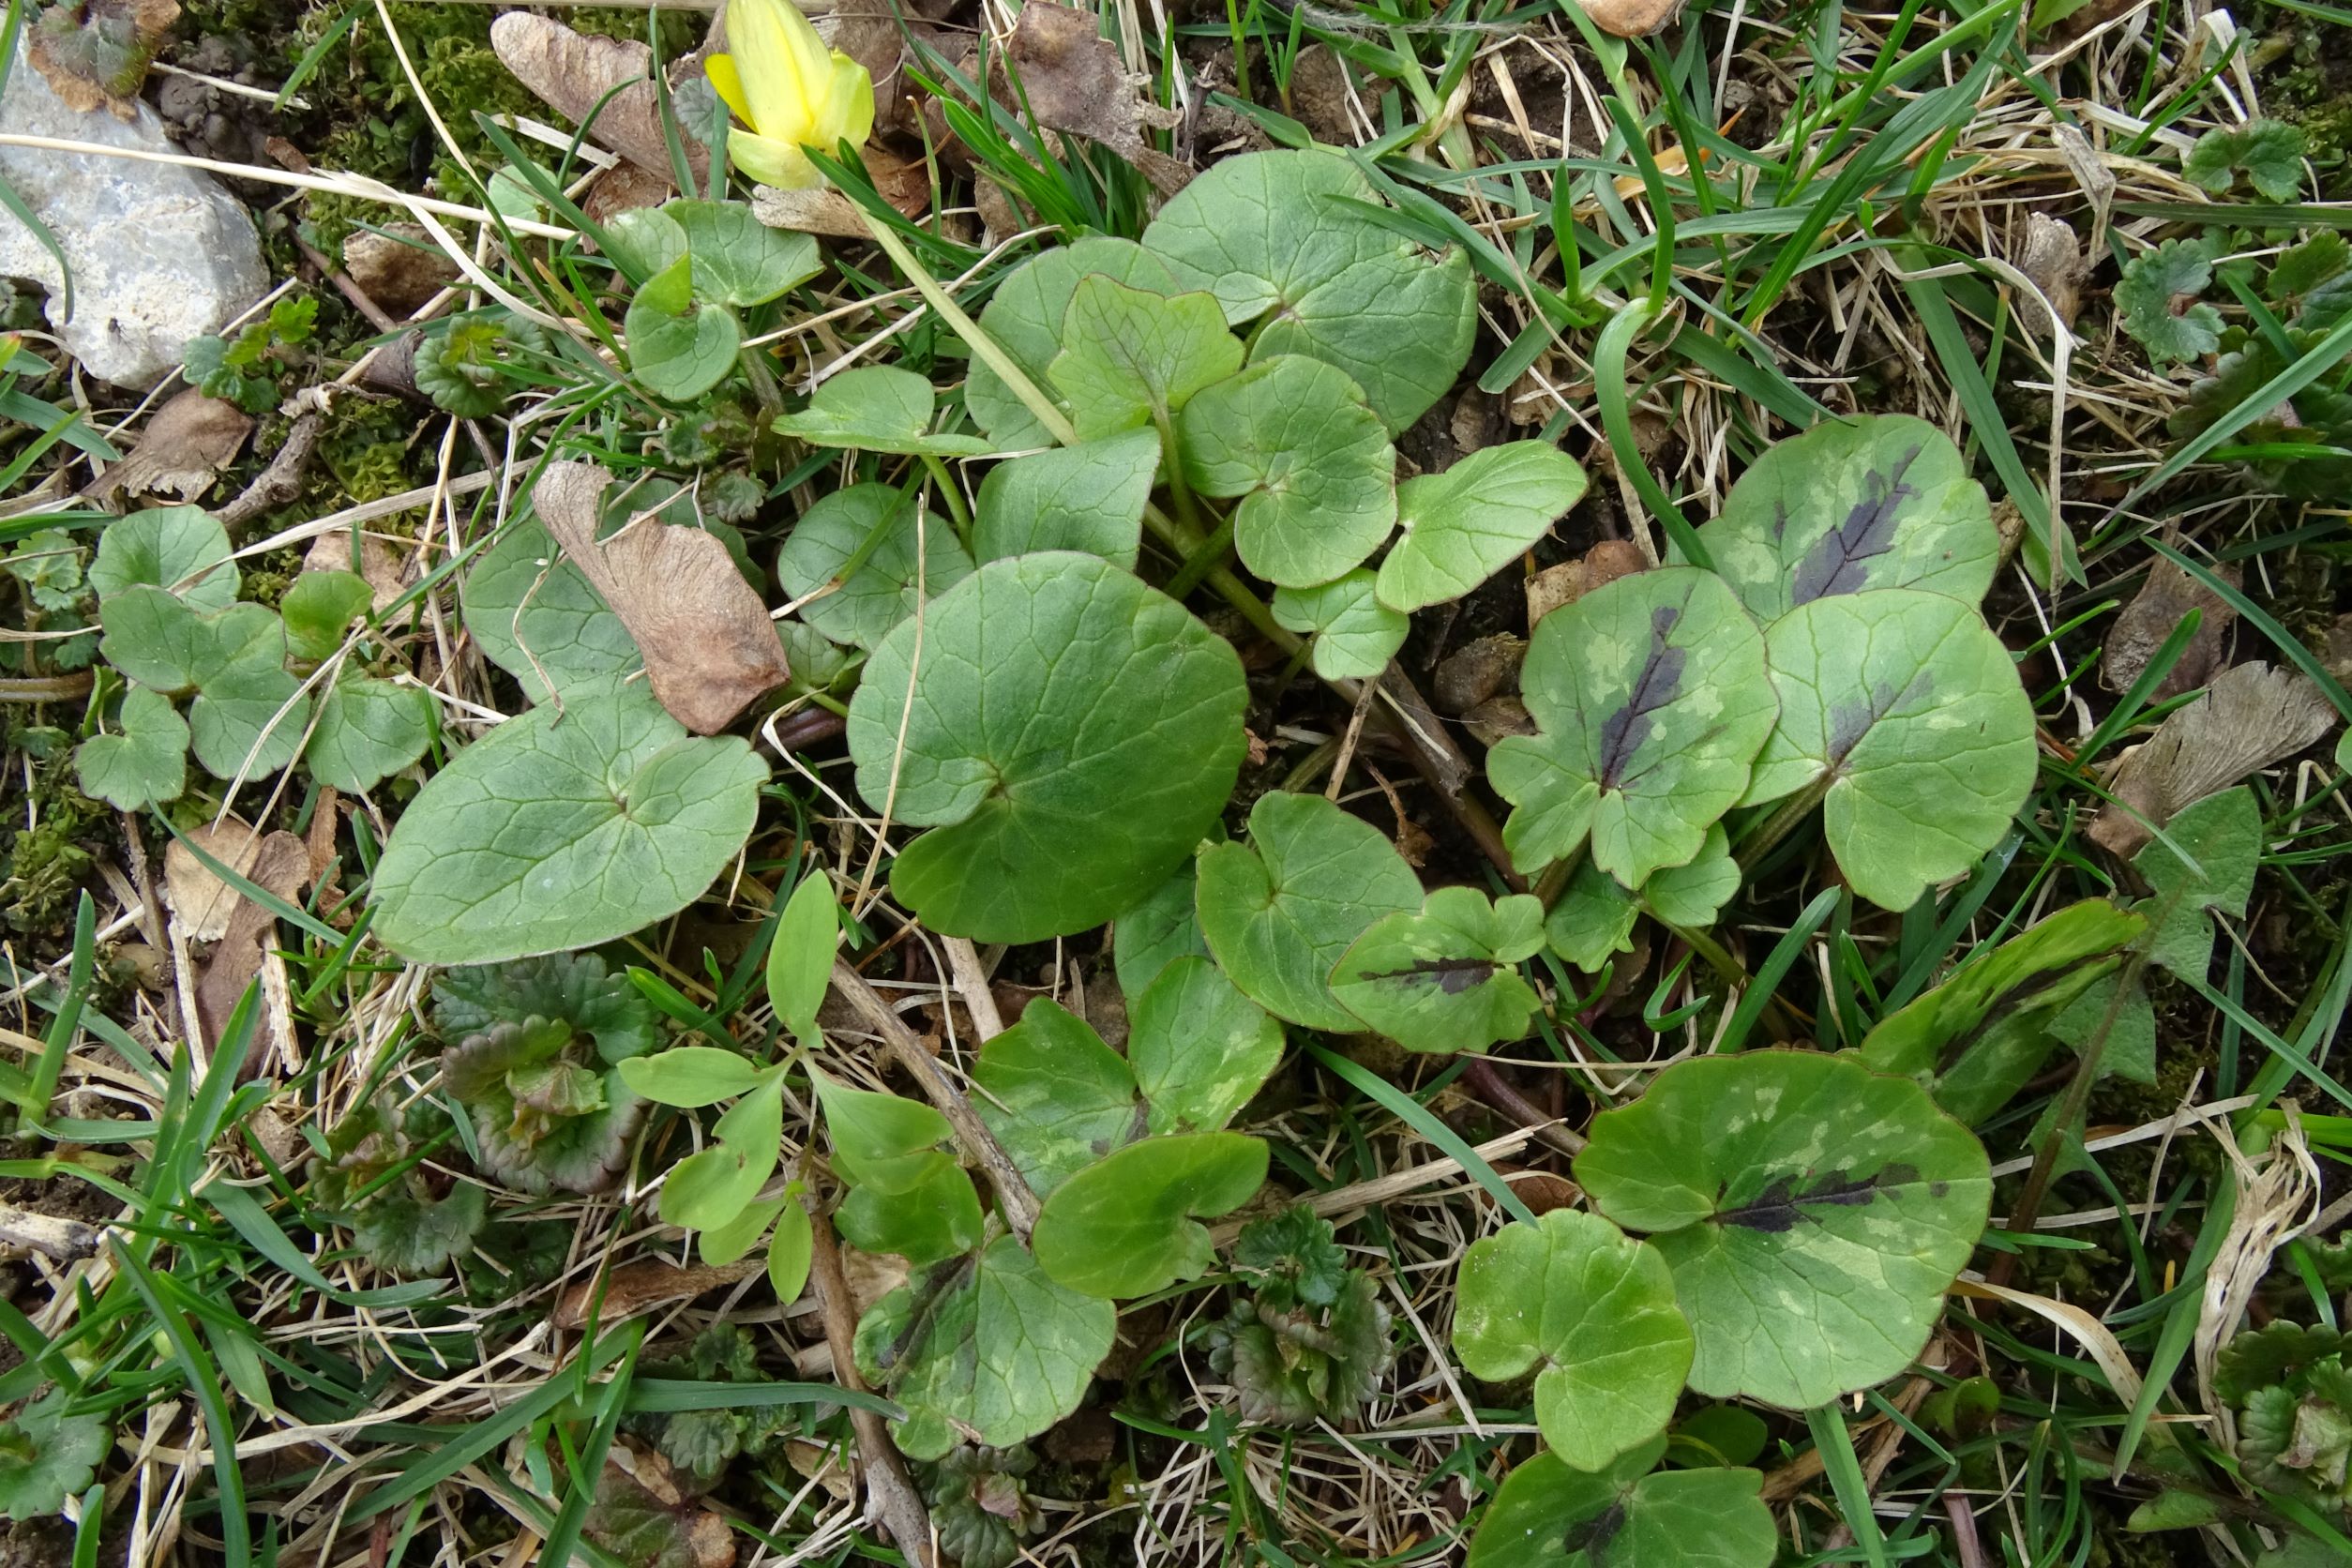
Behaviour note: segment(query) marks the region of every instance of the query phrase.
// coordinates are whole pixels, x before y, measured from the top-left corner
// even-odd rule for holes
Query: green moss
[[[340,489],[342,505],[373,500],[412,488],[408,439],[416,416],[395,400],[348,398],[338,400],[323,432],[318,451],[320,460]]]
[[[70,748],[47,746],[48,755],[31,769],[31,810],[19,796],[25,774],[13,768],[5,808],[6,837],[0,839],[0,918],[8,931],[22,935],[53,935],[65,930],[70,922],[76,893],[93,869],[96,850],[112,841],[114,834],[108,808],[84,797],[74,786]],[[30,755],[32,748],[21,746],[18,731],[23,721],[11,715],[8,720],[6,748],[9,753]]]

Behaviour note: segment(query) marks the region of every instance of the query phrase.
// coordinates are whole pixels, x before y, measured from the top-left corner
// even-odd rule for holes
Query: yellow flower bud
[[[733,166],[761,183],[783,188],[807,188],[822,183],[822,176],[802,150],[811,145],[829,153],[843,140],[861,145],[871,133],[875,113],[873,87],[867,68],[837,50],[828,52],[809,23],[788,0],[730,0],[724,21],[731,53],[708,57],[704,69],[714,88],[746,128],[731,128],[728,145]]]

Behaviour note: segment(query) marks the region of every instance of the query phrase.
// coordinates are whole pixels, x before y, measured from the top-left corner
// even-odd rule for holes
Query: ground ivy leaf
[[[1063,321],[1078,280],[1092,275],[1106,276],[1128,286],[1171,295],[1182,291],[1167,263],[1130,240],[1088,235],[1067,245],[1048,248],[1009,274],[997,289],[978,323],[1041,391],[1053,395],[1047,369],[1061,349]],[[987,364],[973,359],[966,379],[966,410],[1003,451],[1051,446],[1054,439]]]
[[[1697,929],[1712,926],[1722,907],[1737,893],[1741,881],[1741,870],[1730,853],[1727,837],[1720,822],[1711,826],[1697,857],[1683,867],[1665,867],[1653,873],[1640,889],[1640,901],[1659,921],[1671,926]]]
[[[1225,843],[1202,851],[1198,859],[1198,917],[1207,945],[1237,988],[1275,1016],[1308,1028],[1337,1033],[1360,1033],[1364,1024],[1334,999],[1328,982],[1334,967],[1364,929],[1385,915],[1420,910],[1424,896],[1418,876],[1380,831],[1319,795],[1276,792],[1261,796],[1249,813],[1250,844]]]
[[[2157,926],[2149,949],[2150,960],[2183,977],[2202,983],[2210,964],[2215,931],[2208,911],[2242,918],[2246,912],[2262,847],[2262,817],[2252,789],[2241,786],[2191,804],[2165,822],[2163,837],[2151,839],[2132,863],[2155,892],[2136,909]]]
[[[97,734],[83,743],[75,754],[77,776],[83,792],[129,812],[175,800],[184,790],[189,731],[167,697],[143,686],[132,686],[123,697],[116,732]]]
[[[1544,910],[1540,900],[1530,895],[1509,895],[1493,902],[1474,887],[1454,886],[1435,890],[1419,912],[1390,913],[1372,925],[1342,956],[1331,973],[1331,989],[1336,1000],[1368,1026],[1410,1050],[1432,1052],[1472,1050],[1523,1037],[1539,998],[1514,967],[1543,947]]]
[[[843,371],[820,384],[803,413],[776,416],[774,429],[819,446],[853,448],[877,452],[950,457],[977,455],[992,450],[992,443],[979,437],[932,433],[930,428],[936,397],[928,378],[896,366],[865,366]]]
[[[877,647],[851,706],[848,732],[861,794],[905,824],[934,828],[900,852],[892,873],[895,893],[934,930],[990,942],[1031,942],[1086,929],[1107,920],[1158,885],[1214,826],[1240,772],[1246,687],[1235,651],[1176,602],[1098,557],[1052,550],[989,564],[927,607],[918,665],[913,623],[904,623]]]
[[[1453,1340],[1465,1369],[1488,1381],[1513,1380],[1538,1367],[1534,1390],[1536,1417],[1549,1449],[1575,1470],[1595,1471],[1662,1433],[1671,1419],[1693,1357],[1693,1334],[1676,1302],[1674,1278],[1659,1252],[1592,1214],[1560,1208],[1533,1224],[1513,1223],[1471,1244],[1460,1264]]]
[[[1286,1041],[1281,1024],[1245,997],[1208,957],[1186,956],[1171,960],[1132,1006],[1128,1055],[1134,1077],[1149,1103],[1149,1129],[1153,1135],[1182,1130],[1220,1131],[1260,1089],[1280,1061]]]
[[[1564,890],[1546,916],[1545,938],[1554,952],[1582,972],[1596,972],[1617,953],[1633,952],[1631,934],[1641,909],[1635,895],[1586,858],[1580,861]]]
[[[219,611],[236,601],[240,580],[225,528],[211,515],[196,505],[175,505],[133,512],[105,525],[85,580],[102,601],[140,583],[174,594],[199,611]]]
[[[815,239],[808,234],[772,228],[760,222],[747,206],[738,202],[698,201],[681,198],[667,202],[660,210],[675,222],[691,262],[691,285],[696,297],[717,305],[746,308],[767,303],[822,270],[822,258]]]
[[[1359,568],[1323,584],[1302,589],[1277,588],[1271,605],[1276,622],[1293,632],[1314,635],[1309,656],[1317,675],[1329,680],[1375,678],[1384,670],[1410,630],[1408,618],[1377,599],[1373,571]]]
[[[2216,351],[2224,324],[2217,309],[2197,299],[2213,275],[2210,255],[2202,240],[2169,240],[2137,255],[2126,264],[2112,295],[2125,331],[2147,349],[2157,365],[2199,359]]]
[[[310,741],[303,752],[307,767],[317,781],[351,794],[364,793],[388,776],[413,764],[422,756],[434,731],[431,701],[420,687],[359,675],[337,682],[320,702]]]
[[[460,581],[460,599],[466,627],[487,658],[515,677],[533,702],[546,702],[552,692],[568,697],[610,686],[642,665],[641,654],[623,625],[540,522],[530,520],[512,522]]]
[[[982,562],[1051,550],[1069,550],[1097,555],[1131,571],[1137,565],[1143,517],[1160,463],[1160,440],[1156,430],[1146,428],[1066,448],[1056,448],[994,464],[982,483],[974,510],[972,548]]]
[[[674,402],[691,402],[717,384],[733,367],[742,338],[735,317],[725,307],[700,301],[694,296],[692,258],[683,256],[638,288],[623,321],[633,371],[646,388],[656,396]]]
[[[882,1299],[858,1323],[855,1355],[861,1370],[908,1411],[893,1434],[910,1458],[938,1459],[966,1435],[989,1447],[1008,1447],[1039,1434],[1078,1408],[1115,1337],[1116,1312],[1109,1303],[1075,1292],[1051,1281],[1016,1239],[1005,1235],[971,1259],[949,1263]]]
[[[926,598],[933,600],[971,575],[973,564],[946,520],[923,509],[916,498],[891,486],[867,482],[826,494],[803,515],[779,550],[776,572],[786,595],[803,603],[800,617],[832,640],[871,650]],[[842,586],[819,597],[808,597],[837,580]]]
[[[1186,955],[1210,956],[1196,915],[1196,869],[1193,862],[1185,862],[1153,891],[1113,918],[1113,953],[1116,979],[1130,1006],[1171,962]]]
[[[1636,888],[1660,867],[1686,864],[1703,848],[1706,831],[1747,789],[1751,762],[1772,727],[1778,705],[1764,660],[1764,641],[1721,577],[1695,568],[1670,566],[1619,579],[1546,615],[1536,625],[1521,676],[1522,696],[1540,733],[1504,738],[1488,754],[1488,774],[1499,792],[1515,806],[1503,832],[1519,869],[1530,872],[1574,853],[1590,837],[1592,861],[1621,882]]]
[[[1757,620],[1768,624],[1794,607],[1826,596],[1889,587],[1923,587],[1975,605],[1989,587],[2000,550],[1983,489],[1970,477],[1967,460],[1947,436],[1927,422],[1907,415],[1831,419],[1768,448],[1734,485],[1719,516],[1700,531],[1716,567]]]
[[[1032,1240],[1039,1264],[1053,1280],[1084,1295],[1114,1300],[1147,1295],[1203,1273],[1214,1263],[1214,1244],[1200,1219],[1223,1216],[1254,1197],[1264,1179],[1269,1156],[1264,1141],[1232,1132],[1159,1136],[1127,1145],[1070,1177],[1042,1205]]]
[[[1765,651],[1781,701],[1780,719],[1757,760],[1743,804],[1757,805],[1826,781],[1824,835],[1853,891],[1889,910],[1907,910],[1928,885],[1969,870],[2002,836],[2031,788],[2037,766],[2033,710],[2008,651],[1968,603],[1921,590],[1889,589],[1803,603],[1772,626]]]
[[[1226,158],[1203,173],[1168,202],[1145,234],[1144,245],[1168,262],[1184,286],[1212,289],[1234,326],[1270,315],[1252,347],[1256,357],[1300,353],[1337,366],[1355,379],[1392,432],[1409,427],[1451,386],[1468,359],[1476,324],[1468,257],[1457,251],[1434,262],[1364,209],[1379,199],[1369,182],[1346,158],[1325,151],[1274,151]]]
[[[1041,1199],[1076,1172],[1140,1134],[1136,1078],[1126,1061],[1105,1045],[1091,1026],[1048,998],[1031,1001],[1017,1024],[987,1042],[973,1068],[974,1108]]]
[[[290,650],[296,658],[314,663],[327,659],[341,645],[346,629],[372,607],[373,590],[361,575],[343,569],[302,572],[280,598],[279,609],[285,625]]]
[[[2202,134],[2183,159],[2183,174],[2201,188],[2217,195],[2230,190],[2241,171],[2268,202],[2294,202],[2301,193],[2306,141],[2299,127],[2258,116],[2240,127],[2217,128]]]
[[[1647,1232],[1666,1259],[1697,1343],[1689,1385],[1710,1397],[1749,1396],[1791,1409],[1811,1408],[1896,1374],[1920,1352],[1941,1308],[1942,1294],[1970,1254],[1986,1219],[1991,1187],[1987,1158],[1974,1137],[1907,1078],[1879,1077],[1850,1058],[1773,1050],[1687,1060],[1663,1071],[1636,1103],[1597,1116],[1574,1172],[1602,1214],[1629,1229]]]
[[[1282,587],[1306,587],[1328,581],[1360,564],[1387,536],[1396,519],[1395,456],[1386,430],[1345,372],[1319,360],[1292,355],[1258,358],[1247,369],[1205,389],[1186,408],[1179,427],[1179,446],[1187,481],[1196,491],[1218,498],[1240,498],[1232,517],[1235,550],[1249,570]]]
[[[1654,1439],[1597,1475],[1576,1472],[1552,1455],[1540,1455],[1514,1470],[1486,1511],[1467,1558],[1466,1568],[1771,1568],[1780,1545],[1772,1511],[1760,1498],[1762,1476],[1753,1469],[1715,1467],[1651,1471],[1666,1445]]]
[[[1062,332],[1063,349],[1048,368],[1048,379],[1069,403],[1073,424],[1081,439],[1090,440],[1151,423],[1164,429],[1198,392],[1238,372],[1244,357],[1242,342],[1229,332],[1214,298],[1199,292],[1168,295],[1127,286],[1109,277],[1091,276],[1080,279],[1073,292]]]
[[[451,758],[408,806],[375,870],[376,937],[396,953],[419,963],[482,963],[597,944],[626,935],[683,908],[704,890],[742,846],[754,822],[767,770],[741,738],[692,739],[647,694],[631,691],[595,695],[512,717]]]
[[[1553,522],[1577,502],[1588,486],[1578,463],[1546,441],[1520,441],[1482,448],[1440,473],[1410,478],[1397,487],[1396,501],[1403,535],[1380,565],[1378,581],[1380,603],[1405,613],[1468,594],[1545,535]]]

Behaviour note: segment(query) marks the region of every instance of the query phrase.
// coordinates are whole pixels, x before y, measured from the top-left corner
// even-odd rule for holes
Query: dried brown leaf
[[[392,316],[409,317],[460,276],[455,263],[432,245],[421,225],[388,224],[384,233],[356,230],[343,241],[342,259],[346,275],[362,293]]]
[[[234,458],[254,428],[254,421],[234,404],[191,388],[168,400],[151,418],[135,452],[83,490],[82,497],[104,503],[153,493],[164,494],[179,502],[191,502],[202,496]]]
[[[303,572],[355,570],[371,588],[372,609],[379,613],[388,609],[411,586],[412,577],[409,561],[392,544],[370,534],[359,535],[359,562],[354,568],[351,530],[338,527],[314,538],[304,558]]]
[[[1529,580],[1525,589],[1530,630],[1550,612],[1615,580],[1644,569],[1649,564],[1636,546],[1622,540],[1602,540],[1581,559],[1545,568]]]
[[[189,844],[239,874],[249,877],[260,847],[260,836],[254,828],[232,815],[217,823],[204,823],[167,844],[164,852],[165,888],[167,898],[184,938],[196,942],[217,942],[227,932],[230,916],[239,896],[197,857]]]
[[[2125,751],[2108,783],[2118,803],[2103,808],[2088,831],[2092,840],[2119,857],[2130,857],[2152,837],[2140,817],[2161,827],[2182,808],[2314,744],[2334,727],[2336,712],[2316,685],[2299,672],[2256,662],[2237,666],[2218,676],[2204,695],[2168,716],[2149,741]]]
[[[119,119],[131,120],[137,113],[137,97],[154,55],[180,8],[175,0],[77,0],[41,11],[28,31],[27,56],[63,102],[77,112],[87,113],[103,105]]]
[[[725,728],[754,700],[785,681],[790,672],[779,636],[758,592],[746,580],[717,536],[695,528],[641,519],[601,543],[596,538],[611,475],[595,463],[550,463],[534,494],[539,518],[628,630],[643,656],[654,696],[694,734],[713,734]]]
[[[2201,626],[2182,656],[2154,690],[2150,701],[2159,701],[2205,686],[2224,664],[2237,613],[2225,599],[2171,562],[2160,557],[2151,563],[2148,579],[2139,592],[2118,616],[2103,643],[2101,682],[2109,691],[2127,692],[2165,641],[2192,610],[2201,612]],[[2213,569],[2233,589],[2239,585],[2242,574],[2235,564],[2222,563]]]
[[[2048,214],[2036,211],[2028,216],[2026,235],[2018,249],[2014,264],[2039,289],[2056,311],[2058,324],[2071,329],[2079,309],[2081,282],[2087,272],[2078,237],[2071,225]],[[2029,328],[2047,337],[2053,328],[2041,300],[2028,295],[2021,296],[2018,307]]]
[[[672,174],[669,145],[663,130],[657,89],[652,78],[652,52],[646,44],[580,33],[548,17],[514,10],[493,20],[490,38],[496,54],[520,82],[575,125],[586,125],[592,141],[666,181]],[[707,175],[708,151],[690,137],[684,139],[686,158],[698,184]]]
[[[722,1267],[678,1267],[665,1262],[650,1261],[622,1265],[601,1280],[591,1278],[570,1287],[559,1299],[554,1317],[555,1327],[574,1330],[588,1322],[592,1310],[599,1322],[613,1323],[665,1305],[692,1299],[713,1289],[733,1285],[759,1273],[764,1266],[762,1259],[753,1259]]]
[[[277,915],[269,907],[237,895],[228,915],[225,929],[204,966],[196,987],[196,1011],[206,1045],[218,1045],[229,1017],[262,968],[264,947],[274,931]],[[254,884],[289,902],[298,897],[309,876],[309,851],[302,837],[281,830],[262,837],[247,878]]]
[[[867,239],[870,234],[857,206],[830,187],[792,191],[759,185],[753,191],[752,209],[755,217],[768,227],[839,238]],[[905,217],[918,218],[929,210],[931,195],[928,170],[921,160],[904,160],[870,143],[861,153],[866,168],[882,199]]]
[[[1142,98],[1138,87],[1150,79],[1128,72],[1116,45],[1102,36],[1094,13],[1040,0],[1032,0],[1020,9],[1006,53],[1029,106],[1042,126],[1096,140],[1133,164],[1165,197],[1190,180],[1190,168],[1146,144],[1142,128],[1170,128],[1180,117]]]

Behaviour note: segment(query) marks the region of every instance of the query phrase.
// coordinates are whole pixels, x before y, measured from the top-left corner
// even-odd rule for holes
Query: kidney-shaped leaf
[[[1064,317],[1080,279],[1101,275],[1135,288],[1170,295],[1181,291],[1168,264],[1132,241],[1091,235],[1065,246],[1050,247],[1005,277],[978,323],[1045,396],[1055,396],[1047,370],[1061,348]],[[1006,451],[1050,446],[1053,439],[1001,377],[976,357],[972,363],[965,388],[966,407],[977,424]]]
[[[1599,1474],[1578,1473],[1550,1455],[1541,1455],[1514,1470],[1486,1512],[1467,1558],[1466,1568],[1770,1568],[1780,1545],[1772,1512],[1760,1497],[1762,1477],[1755,1469],[1713,1467],[1651,1471],[1666,1446],[1662,1438],[1642,1446]]]
[[[762,224],[743,203],[672,199],[658,210],[676,223],[691,263],[692,290],[698,297],[726,306],[749,307],[766,303],[822,270],[822,258],[815,240],[808,234],[779,230]]]
[[[1550,1449],[1576,1470],[1597,1470],[1666,1430],[1693,1359],[1693,1335],[1676,1303],[1674,1278],[1657,1250],[1594,1214],[1560,1208],[1532,1224],[1514,1223],[1473,1244],[1462,1259],[1453,1340],[1466,1370],[1491,1382],[1515,1379],[1539,1366],[1534,1390],[1537,1420]]]
[[[861,794],[903,823],[935,828],[902,851],[892,872],[896,894],[934,930],[990,942],[1032,942],[1082,930],[1112,917],[1156,886],[1212,827],[1240,771],[1246,691],[1238,655],[1179,604],[1098,557],[1052,550],[989,564],[927,607],[918,661],[915,623],[902,623],[876,649],[852,704],[848,734]]]
[[[1324,584],[1304,589],[1278,588],[1271,603],[1274,620],[1290,631],[1314,635],[1310,660],[1317,674],[1326,680],[1370,679],[1381,673],[1410,630],[1408,617],[1378,601],[1373,571],[1358,568]]]
[[[1214,1244],[1199,1219],[1225,1215],[1253,1197],[1264,1180],[1269,1156],[1264,1141],[1239,1134],[1217,1132],[1152,1138],[1124,1147],[1074,1175],[1052,1193],[1040,1210],[1033,1239],[1038,1262],[1054,1281],[1086,1295],[1108,1299],[1144,1296],[1205,1272],[1214,1261]]]
[[[773,428],[816,445],[940,457],[977,455],[991,450],[990,442],[972,436],[933,433],[929,429],[936,397],[928,379],[895,366],[865,366],[844,371],[819,384],[807,410],[776,417]]]
[[[1520,869],[1530,872],[1574,853],[1590,835],[1591,860],[1628,887],[1639,887],[1657,867],[1688,864],[1703,848],[1706,831],[1748,788],[1751,764],[1772,727],[1778,707],[1760,634],[1721,579],[1711,572],[1684,567],[1647,571],[1619,579],[1545,616],[1536,626],[1521,674],[1522,696],[1540,733],[1505,738],[1488,753],[1489,778],[1514,807],[1503,835]]]
[[[515,677],[533,702],[547,701],[550,689],[568,698],[600,686],[609,686],[641,665],[641,654],[626,627],[541,523],[528,520],[512,522],[460,581],[460,596],[465,626],[487,658]]]
[[[1757,805],[1824,782],[1824,835],[1853,891],[1890,910],[1907,909],[1929,884],[1967,872],[2000,838],[2030,789],[2036,769],[2033,712],[2010,655],[1972,606],[1939,594],[1917,590],[1883,590],[1812,600],[1777,620],[1766,638],[1767,656],[1781,701],[1781,717],[1757,760],[1743,804]]]
[[[806,599],[799,613],[809,625],[835,641],[870,649],[928,597],[933,600],[971,574],[972,563],[945,520],[920,508],[916,499],[890,486],[867,482],[837,490],[822,498],[804,514],[778,552],[776,573],[784,591],[794,599]],[[833,581],[840,584],[831,592],[809,597]]]
[[[1220,844],[1202,852],[1198,862],[1197,907],[1200,929],[1217,961],[1241,991],[1278,1017],[1312,1029],[1358,1033],[1365,1026],[1334,998],[1328,983],[1333,968],[1360,935],[1383,915],[1419,911],[1424,897],[1418,876],[1379,830],[1318,795],[1276,792],[1261,796],[1250,810],[1250,845]]]
[[[1711,1397],[1750,1396],[1792,1409],[1810,1408],[1896,1374],[1920,1352],[1940,1310],[1942,1294],[1968,1258],[1986,1220],[1991,1187],[1986,1156],[1977,1139],[1909,1078],[1883,1077],[1845,1057],[1773,1050],[1688,1060],[1664,1071],[1636,1103],[1597,1116],[1574,1171],[1603,1214],[1630,1229],[1646,1231],[1667,1262],[1697,1343],[1689,1385]]]
[[[1137,563],[1143,514],[1161,461],[1158,431],[1146,428],[1066,448],[1047,450],[995,464],[981,484],[974,511],[972,548],[982,562],[1051,550],[1078,550],[1100,556],[1132,571]]]
[[[767,769],[740,738],[695,739],[642,691],[595,695],[511,718],[450,760],[408,806],[376,869],[374,935],[392,950],[418,963],[476,964],[596,945],[673,913],[700,895],[740,849],[752,827]]]
[[[1756,618],[1769,623],[1790,609],[1826,597],[1901,585],[1929,589],[1975,605],[1990,585],[2000,548],[1983,489],[1970,477],[1965,457],[1939,430],[1914,416],[1891,415],[1829,420],[1767,449],[1733,487],[1719,517],[1700,530],[1716,567]]]
[[[741,342],[740,324],[726,307],[697,298],[693,287],[693,264],[690,257],[682,257],[640,286],[623,320],[632,366],[639,379],[654,395],[677,402],[689,402],[712,389],[733,368]]]
[[[1140,1135],[1136,1079],[1125,1060],[1107,1047],[1090,1025],[1048,998],[1031,1001],[1017,1024],[987,1042],[972,1072],[976,1111],[1032,1187],[1042,1199],[1076,1172]]]
[[[1089,440],[1149,424],[1164,427],[1199,391],[1234,374],[1244,363],[1244,345],[1228,330],[1215,299],[1199,291],[1170,295],[1128,286],[1106,276],[1081,278],[1072,294],[1063,329],[1063,348],[1048,368],[1048,378],[1068,402],[1073,424],[1080,437]]]
[[[908,1417],[893,1430],[899,1448],[912,1458],[936,1459],[971,1433],[982,1444],[1003,1448],[1035,1436],[1078,1409],[1115,1336],[1116,1313],[1111,1304],[1056,1285],[1012,1236],[1003,1236],[971,1257],[946,1264],[886,1296],[860,1319],[854,1349],[861,1371],[906,1410]]]
[[[1429,1052],[1473,1050],[1523,1036],[1539,999],[1514,967],[1544,945],[1544,911],[1540,900],[1530,895],[1510,895],[1492,902],[1474,887],[1454,886],[1435,890],[1419,912],[1388,914],[1374,924],[1342,955],[1331,975],[1332,995],[1372,1029],[1410,1049]]]
[[[388,776],[418,761],[433,733],[433,708],[423,688],[364,676],[345,678],[331,688],[318,705],[315,729],[303,755],[309,771],[317,781],[351,794],[364,793]]]
[[[1404,535],[1380,565],[1377,586],[1381,604],[1407,612],[1466,595],[1531,546],[1584,494],[1588,480],[1577,462],[1545,441],[1520,441],[1482,448],[1440,473],[1412,477],[1397,487],[1396,501]]]
[[[219,520],[198,506],[184,505],[134,512],[110,522],[99,535],[98,549],[87,574],[88,585],[102,600],[141,583],[173,593],[198,611],[219,611],[236,601],[240,580],[226,530]]]
[[[1213,1131],[1222,1129],[1262,1086],[1281,1059],[1285,1039],[1281,1025],[1247,997],[1208,958],[1185,955],[1168,962],[1133,1005],[1127,1049],[1135,1078],[1149,1102],[1149,1128],[1154,1135],[1179,1130]]]
[[[189,730],[167,698],[146,687],[133,686],[123,697],[117,732],[99,733],[82,743],[75,757],[82,792],[128,812],[175,799],[184,790]]]

